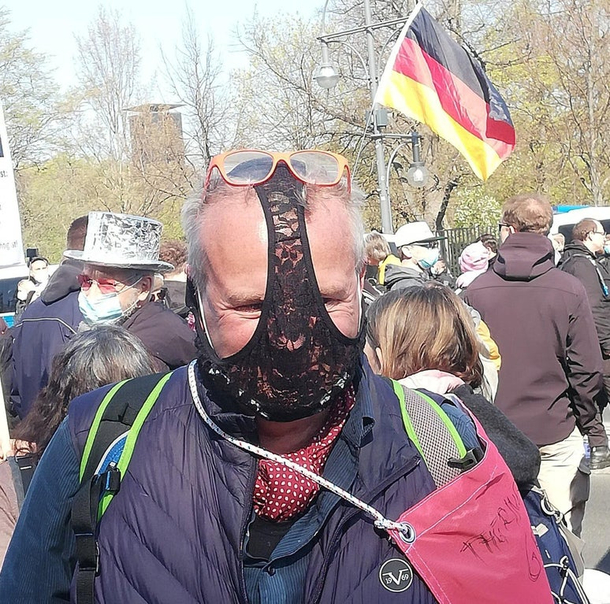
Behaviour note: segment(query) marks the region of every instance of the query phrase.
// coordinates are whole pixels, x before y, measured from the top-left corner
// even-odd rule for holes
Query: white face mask
[[[134,287],[141,280],[139,279],[135,283],[123,289],[119,292],[101,295],[92,300],[88,298],[84,291],[80,292],[78,298],[79,308],[87,325],[106,324],[111,324],[116,322],[123,316],[129,316],[136,307],[138,302],[138,298],[124,311],[120,303],[119,294]]]
[[[120,304],[118,293],[105,294],[98,297],[91,301],[82,290],[78,297],[79,308],[83,315],[84,320],[88,325],[105,324],[114,323],[123,316],[123,310]]]

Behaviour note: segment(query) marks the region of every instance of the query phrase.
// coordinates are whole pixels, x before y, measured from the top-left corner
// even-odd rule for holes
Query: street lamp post
[[[328,52],[328,42],[346,43],[339,39],[353,34],[365,32],[367,37],[367,52],[368,66],[360,54],[356,53],[361,60],[369,82],[371,101],[374,105],[378,82],[373,33],[373,30],[383,27],[405,24],[407,18],[396,19],[380,23],[372,24],[370,0],[364,0],[364,26],[330,34],[324,34],[326,10],[330,0],[326,0],[323,11],[322,20],[323,35],[318,38],[322,44],[322,64],[318,69],[314,77],[319,85],[324,88],[332,88],[338,81],[339,75],[330,62]],[[381,115],[386,115],[373,107],[372,116],[372,137],[375,143],[377,176],[380,201],[382,232],[392,235],[393,229],[387,177],[384,154],[383,133],[380,128],[385,126],[385,119],[380,119]]]
[[[379,129],[377,112],[373,108],[373,135],[375,144],[377,175],[379,188],[380,206],[382,229],[382,233],[393,234],[393,229],[390,200],[386,175],[383,140]],[[365,25],[366,29],[369,70],[369,82],[370,86],[371,102],[374,103],[378,83],[373,34],[370,28],[371,24],[371,19],[370,0],[364,0]]]

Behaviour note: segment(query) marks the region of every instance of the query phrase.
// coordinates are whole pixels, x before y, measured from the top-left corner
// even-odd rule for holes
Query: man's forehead
[[[266,265],[268,244],[268,227],[260,201],[254,190],[250,189],[248,194],[241,193],[232,198],[228,198],[214,203],[206,209],[201,232],[202,244],[208,260],[211,264],[216,264],[215,259],[229,256],[241,258],[243,262],[250,264],[260,262]],[[316,257],[324,253],[334,254],[336,265],[341,265],[344,261],[351,271],[355,262],[353,234],[349,213],[343,201],[332,196],[311,200],[305,212],[307,237],[309,241],[315,265]]]

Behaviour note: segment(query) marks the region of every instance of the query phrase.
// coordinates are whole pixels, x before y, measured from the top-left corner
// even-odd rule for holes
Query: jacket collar
[[[555,268],[554,260],[554,249],[550,240],[544,235],[526,232],[518,232],[510,235],[501,246],[498,252],[498,256],[493,266],[493,271],[506,280],[529,281]]]

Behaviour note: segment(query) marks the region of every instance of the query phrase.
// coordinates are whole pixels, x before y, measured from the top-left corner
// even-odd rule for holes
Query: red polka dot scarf
[[[285,521],[303,512],[308,506],[319,490],[319,485],[280,463],[268,460],[260,459],[254,492],[254,509],[257,514],[265,519],[278,522]],[[333,407],[326,423],[308,446],[283,456],[320,476],[336,439],[339,435],[355,402],[355,393],[352,385]]]

